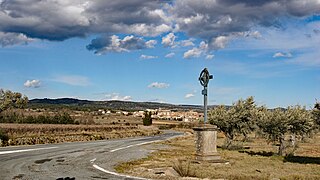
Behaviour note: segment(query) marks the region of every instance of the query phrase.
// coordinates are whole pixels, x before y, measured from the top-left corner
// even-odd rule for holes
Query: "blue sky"
[[[316,0],[280,1],[269,0],[265,1],[201,0],[197,3],[190,0],[160,1],[145,0],[129,1],[90,1],[80,0],[76,2],[68,1],[0,0],[0,88],[21,92],[31,98],[55,98],[68,97],[93,100],[111,100],[150,101],[180,104],[202,104],[201,86],[198,80],[199,73],[206,66],[214,77],[209,84],[209,104],[231,104],[239,99],[254,96],[257,103],[272,108],[299,104],[311,108],[319,96],[320,88],[320,2]]]

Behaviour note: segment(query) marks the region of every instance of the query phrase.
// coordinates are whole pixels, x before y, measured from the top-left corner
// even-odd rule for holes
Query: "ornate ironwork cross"
[[[206,68],[204,68],[200,74],[200,75],[199,79],[200,83],[204,88],[202,91],[202,95],[204,95],[204,124],[206,124],[207,120],[207,105],[208,85],[210,79],[213,79],[213,75],[210,75],[208,69]]]

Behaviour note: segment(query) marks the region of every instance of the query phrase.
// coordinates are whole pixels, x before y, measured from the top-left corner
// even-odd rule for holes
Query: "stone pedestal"
[[[212,126],[206,125],[208,126],[200,127],[196,127],[192,129],[194,130],[196,137],[196,158],[195,156],[196,161],[205,161],[218,162],[222,161],[217,151],[217,143],[216,145],[217,137],[217,132],[218,128],[216,126]]]

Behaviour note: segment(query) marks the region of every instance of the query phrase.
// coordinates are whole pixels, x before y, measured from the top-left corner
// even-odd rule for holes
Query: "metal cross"
[[[206,69],[208,68],[204,68],[200,74],[200,75],[199,79],[200,83],[204,88],[202,91],[202,95],[204,95],[204,124],[206,124],[207,120],[207,94],[208,94],[207,90],[208,84],[210,79],[213,79],[213,75],[210,75],[208,70]]]

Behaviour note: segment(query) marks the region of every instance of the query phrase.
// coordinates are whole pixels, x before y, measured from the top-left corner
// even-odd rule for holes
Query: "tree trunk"
[[[243,133],[245,134],[243,134],[244,137],[242,141],[245,142],[246,142],[250,139],[249,138],[248,134]]]
[[[284,156],[285,150],[285,143],[284,145],[285,141],[284,136],[283,134],[280,138],[280,144],[278,152],[279,157],[280,156]]]
[[[228,150],[229,148],[232,144],[232,138],[233,140],[232,136],[227,134],[226,137],[226,144],[225,145]]]

